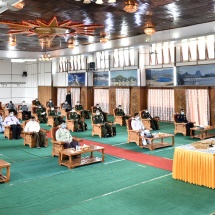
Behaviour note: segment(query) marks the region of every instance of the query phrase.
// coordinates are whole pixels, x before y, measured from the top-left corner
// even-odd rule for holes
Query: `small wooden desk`
[[[102,147],[93,145],[88,148],[90,149],[85,150],[77,151],[70,149],[72,148],[66,149],[65,149],[59,152],[59,158],[58,156],[59,165],[63,165],[68,167],[69,168],[73,168],[79,166],[100,162],[104,162],[104,149],[106,148]],[[97,152],[95,151],[101,151],[102,155],[102,158],[96,157],[93,156],[93,152]],[[90,153],[90,156],[80,157],[84,154],[88,154],[86,153]]]
[[[196,127],[190,128],[190,137],[193,138],[205,139],[207,138],[214,137],[215,135],[215,133],[210,133],[209,135],[208,131],[211,130],[215,129],[215,126],[207,126],[202,129],[198,127]],[[197,131],[201,134],[194,134],[193,130],[194,131],[196,132]]]
[[[157,148],[161,148],[170,146],[174,146],[174,135],[172,134],[162,133],[164,134],[156,134],[154,137],[150,138],[142,137],[149,142],[147,145],[143,145],[139,147],[143,148],[150,148],[148,149],[153,150]],[[164,142],[165,137],[166,138],[168,138],[171,137],[172,139],[171,143]],[[154,143],[154,140],[162,140],[159,142]]]
[[[0,160],[0,182],[9,182],[10,178],[10,163],[5,162],[4,160]],[[5,168],[6,168],[6,176],[2,174],[2,169]]]

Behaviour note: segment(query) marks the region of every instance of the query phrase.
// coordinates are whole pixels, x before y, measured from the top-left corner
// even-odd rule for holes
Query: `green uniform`
[[[144,110],[142,117],[144,119],[151,119],[150,124],[152,129],[154,130],[158,130],[159,128],[159,126],[158,121],[159,117],[153,118],[152,117],[149,112],[145,112]]]
[[[70,120],[74,120],[75,121],[74,126],[75,124],[75,130],[77,131],[79,130],[79,126],[82,131],[83,131],[87,130],[87,126],[85,122],[84,121],[80,119],[80,115],[75,112],[70,112],[69,118]]]
[[[94,115],[92,119],[94,124],[103,124],[101,128],[102,128],[102,132],[104,135],[104,137],[107,133],[109,136],[113,136],[112,133],[113,135],[113,130],[116,130],[112,128],[115,127],[111,125],[106,122],[105,121],[103,115],[104,114],[100,114],[98,115]]]
[[[33,105],[37,106],[41,105],[41,104],[38,99],[38,101],[35,100],[33,103]]]
[[[75,110],[82,112],[81,113],[81,117],[89,119],[89,111],[88,110],[84,110],[82,105],[80,103],[79,105],[75,105]]]
[[[103,112],[101,108],[102,107],[94,107],[93,109],[93,113],[97,113],[96,112],[98,109],[101,115],[102,114],[104,118],[104,121],[107,122],[107,117],[106,113]]]
[[[123,123],[126,124],[126,119],[129,119],[131,117],[126,115],[125,114],[123,110],[124,109],[117,108],[116,111],[116,116],[123,116]]]
[[[46,115],[47,117],[46,111],[47,110],[43,107],[39,108],[37,108],[36,113],[40,122],[45,122],[46,124],[47,120],[47,118]],[[41,114],[44,112],[45,112],[45,114]]]
[[[48,115],[49,116],[53,116],[54,118],[54,122],[55,126],[57,126],[61,124],[63,120],[62,117],[57,115],[57,111],[55,110],[49,110]]]

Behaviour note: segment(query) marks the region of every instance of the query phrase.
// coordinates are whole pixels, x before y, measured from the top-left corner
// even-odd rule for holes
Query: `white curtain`
[[[99,104],[102,110],[105,112],[109,113],[109,89],[94,89],[94,105]]]
[[[130,98],[130,90],[128,89],[116,89],[116,107],[118,107],[118,105],[122,105],[122,109],[124,110],[125,114],[129,114]]]
[[[192,122],[196,122],[197,125],[210,125],[210,118],[209,99],[209,94],[207,89],[187,89],[186,92],[186,112],[188,120]]]
[[[65,102],[67,93],[67,88],[58,88],[57,93],[57,106],[60,107],[60,104],[64,102]]]
[[[172,117],[174,113],[174,90],[172,89],[149,89],[148,92],[148,109],[152,117],[159,116],[161,121],[172,121]]]
[[[78,100],[79,102],[80,100],[80,88],[71,88],[70,92],[71,90],[71,94],[72,106],[74,107]]]

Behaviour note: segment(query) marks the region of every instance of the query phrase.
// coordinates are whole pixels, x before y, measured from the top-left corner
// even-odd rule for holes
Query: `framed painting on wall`
[[[166,87],[170,87],[174,86],[174,72],[173,68],[162,68],[160,69],[146,69],[146,84],[147,86],[158,87],[164,86]]]
[[[85,86],[85,78],[86,74],[84,73],[68,73],[68,86]]]
[[[109,86],[109,72],[93,72],[93,86]]]
[[[138,75],[137,70],[124,70],[120,71],[112,71],[110,72],[111,80],[111,86],[138,86]]]
[[[185,66],[177,67],[177,85],[195,85],[210,86],[215,85],[215,64],[211,64],[207,65],[203,65],[189,66]]]

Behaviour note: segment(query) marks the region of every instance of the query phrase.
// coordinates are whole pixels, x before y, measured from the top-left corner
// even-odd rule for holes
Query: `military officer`
[[[159,130],[159,125],[158,120],[159,122],[159,117],[155,117],[153,118],[150,114],[148,110],[145,110],[144,112],[143,110],[142,119],[152,119],[150,120],[151,128],[154,130]]]
[[[28,111],[28,108],[24,100],[22,103],[22,104],[19,109],[19,112],[22,112],[22,120],[25,120],[26,119],[26,115],[27,115],[27,119],[30,119],[31,117],[31,111]]]
[[[107,122],[107,113],[103,112],[99,104],[95,104],[97,105],[93,108],[93,113],[96,113],[96,111],[100,111],[98,112],[103,115],[104,121]]]
[[[118,105],[117,109],[116,107],[116,114],[115,112],[116,116],[123,116],[123,124],[126,124],[126,119],[129,119],[130,117],[130,116],[125,114],[123,110],[121,105]]]
[[[99,110],[97,110],[95,115],[92,118],[94,124],[100,124],[102,125],[101,129],[102,127],[102,132],[104,135],[104,137],[110,137],[116,135],[116,126],[115,128],[114,124],[111,124],[105,121],[102,113],[99,112]]]
[[[48,112],[48,116],[53,116],[54,118],[54,122],[55,126],[57,126],[61,124],[63,120],[63,118],[62,117],[57,115],[57,111],[53,108],[55,107],[51,107],[51,108]]]
[[[47,118],[46,115],[47,117],[46,110],[42,105],[39,105],[36,111],[36,113],[40,122],[42,122],[46,123],[47,122]]]
[[[51,99],[47,102],[46,107],[49,107],[50,108],[55,106],[53,101],[51,100],[53,99]]]
[[[67,112],[71,111],[71,107],[67,101],[65,101],[62,106],[62,110],[63,109]]]
[[[80,112],[82,117],[85,118],[89,119],[89,111],[88,110],[84,110],[83,106],[81,105],[79,101],[78,100],[75,106],[75,110],[79,112]]]
[[[84,119],[81,119],[80,115],[76,112],[74,106],[70,112],[69,116],[69,120],[73,120],[75,121],[74,126],[75,124],[75,130],[78,131],[79,131],[79,127],[80,125],[80,129],[83,131],[87,130],[87,125],[84,121]]]
[[[33,102],[33,105],[38,106],[42,104],[40,102],[37,97]]]

